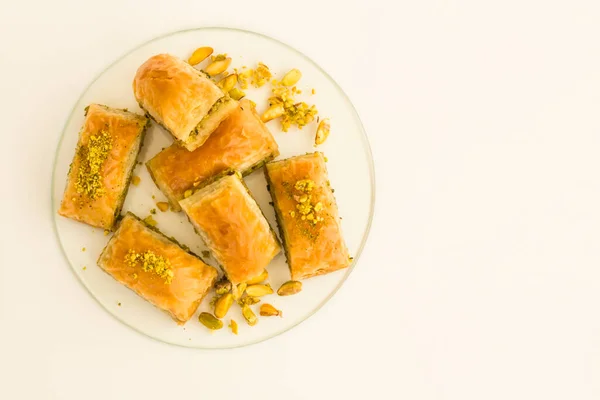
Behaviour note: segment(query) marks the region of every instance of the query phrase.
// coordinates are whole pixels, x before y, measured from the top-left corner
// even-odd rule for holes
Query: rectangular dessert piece
[[[218,274],[216,269],[206,264],[198,257],[188,252],[154,228],[148,226],[132,213],[127,213],[120,223],[118,228],[98,259],[98,266],[118,281],[158,308],[167,312],[179,324],[184,324],[193,316],[203,298],[216,281]]]
[[[321,152],[316,152],[266,164],[265,171],[269,189],[273,200],[282,241],[292,279],[297,280],[327,273],[350,266],[350,260],[347,247],[343,240],[336,202],[328,180],[324,157]]]
[[[179,202],[184,196],[185,192],[197,186],[203,181],[229,168],[240,171],[244,176],[279,155],[278,145],[269,131],[256,112],[252,103],[246,99],[242,99],[236,108],[208,139],[202,146],[192,152],[188,151],[175,143],[155,156],[147,163],[147,167],[156,184],[168,198],[174,210],[180,211]]]
[[[180,205],[216,260],[221,266],[228,279],[235,284],[244,282],[261,274],[270,261],[280,252],[280,246],[277,238],[256,202],[250,194],[243,182],[239,173],[228,170],[213,179],[191,196],[181,201]]]
[[[86,109],[86,118],[80,134],[74,158],[71,165],[63,198],[58,213],[63,216],[101,228],[112,229],[116,219],[119,215],[128,190],[132,172],[143,141],[146,128],[149,122],[147,118],[124,110],[114,109],[100,104],[91,104]]]
[[[182,146],[191,151],[202,145],[223,120],[236,108],[237,102],[224,93],[216,84],[201,72],[179,58],[166,54],[160,54],[152,57],[139,67],[133,82],[133,89],[135,97],[141,108],[145,110],[155,121],[166,129]]]

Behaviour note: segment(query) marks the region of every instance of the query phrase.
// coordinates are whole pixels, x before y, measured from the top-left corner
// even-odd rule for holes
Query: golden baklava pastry
[[[279,253],[280,248],[278,240],[255,200],[250,194],[243,182],[239,173],[227,170],[199,189],[191,196],[181,201],[180,205],[214,257],[221,267],[229,280],[235,284],[244,282],[261,274],[270,261]]]
[[[118,281],[158,308],[165,311],[179,324],[184,324],[192,317],[204,297],[216,281],[218,274],[216,269],[204,263],[200,258],[185,250],[176,243],[142,221],[131,213],[127,213],[120,223],[117,230],[104,249],[98,260],[98,266]]]
[[[119,215],[128,190],[133,169],[142,144],[145,131],[149,121],[145,117],[123,110],[110,108],[100,104],[91,104],[86,109],[86,116],[83,127],[80,132],[76,152],[70,167],[66,187],[58,214],[94,226],[111,230]]]
[[[222,92],[220,88],[202,72],[180,59],[168,54],[159,54],[150,58],[139,67],[133,82],[133,89],[135,97],[141,108],[145,110],[149,116],[166,129],[182,146],[191,151],[201,146],[218,126],[237,107],[237,102]]]
[[[155,183],[168,198],[174,210],[180,211],[179,202],[184,196],[186,191],[193,189],[205,180],[229,168],[239,171],[244,175],[253,171],[279,155],[278,145],[270,132],[257,114],[253,104],[244,98],[229,116],[211,135],[203,145],[191,152],[175,143],[159,153],[147,163],[147,167]]]
[[[327,273],[348,267],[350,263],[348,251],[342,235],[337,206],[328,178],[324,157],[320,151],[279,161],[266,163],[265,172],[270,192],[273,200],[283,246],[291,273],[292,279],[297,280]]]

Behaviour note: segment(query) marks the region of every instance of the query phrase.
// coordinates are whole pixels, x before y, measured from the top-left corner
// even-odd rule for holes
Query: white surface
[[[0,247],[0,399],[154,399],[177,398],[262,399],[390,398],[418,400],[593,399],[600,398],[600,246],[600,159],[598,155],[600,124],[600,6],[596,0],[548,1],[535,0],[479,1],[349,1],[341,8],[325,1],[307,1],[284,14],[282,2],[229,2],[214,8],[203,2],[139,4],[110,0],[90,6],[83,2],[13,2],[0,12],[2,145],[0,149],[3,213]],[[357,107],[369,135],[375,157],[378,187],[374,227],[361,261],[339,293],[317,314],[285,335],[252,347],[228,351],[195,351],[166,345],[147,339],[119,323],[96,304],[63,261],[52,234],[49,200],[51,163],[61,128],[77,97],[104,65],[138,44],[163,32],[199,25],[232,25],[267,33],[303,51],[337,79]]]
[[[143,114],[134,97],[130,84],[139,66],[155,54],[169,53],[186,60],[197,46],[209,44],[218,53],[227,52],[233,59],[230,70],[244,66],[254,67],[258,61],[265,61],[279,80],[290,68],[298,68],[304,74],[297,86],[303,93],[295,98],[318,106],[320,117],[330,117],[332,125],[330,139],[317,149],[313,146],[317,122],[309,123],[302,131],[295,128],[282,133],[279,120],[267,123],[279,146],[282,159],[319,150],[327,156],[328,177],[334,188],[342,222],[344,237],[351,255],[359,262],[359,254],[366,237],[370,221],[374,185],[371,181],[372,167],[368,145],[361,123],[352,105],[335,84],[312,62],[294,50],[272,39],[244,31],[209,28],[185,31],[152,40],[113,64],[87,88],[77,103],[65,129],[64,137],[59,146],[52,197],[55,211],[59,209],[63,196],[66,178],[84,121],[84,108],[93,101]],[[227,325],[232,317],[239,322],[239,335],[233,335],[227,328],[213,333],[197,322],[198,312],[213,312],[209,303],[215,292],[209,293],[189,323],[179,327],[166,313],[160,311],[97,267],[96,261],[111,236],[105,236],[102,231],[54,214],[57,232],[66,255],[75,273],[103,307],[129,326],[149,336],[168,343],[197,348],[232,348],[263,341],[294,327],[311,315],[331,297],[351,272],[351,268],[304,281],[302,293],[296,296],[281,297],[274,294],[261,299],[284,311],[284,318],[260,318],[260,322],[252,328],[245,324],[240,307],[233,307],[224,321]],[[130,187],[122,212],[130,211],[142,219],[148,216],[158,201],[167,201],[149,175],[145,163],[173,142],[171,136],[155,123],[148,130],[139,159],[144,165],[137,166],[134,173],[141,178],[139,185]],[[156,211],[155,220],[163,233],[186,245],[197,254],[207,249],[183,213]],[[271,224],[276,229],[275,215],[262,168],[243,179]],[[270,284],[276,289],[291,278],[284,256],[281,252],[268,266]],[[265,112],[271,92],[271,84],[256,89],[247,88],[246,96],[256,102],[259,114]],[[318,88],[318,93],[311,95],[311,88]],[[205,261],[217,266],[211,257]],[[197,67],[206,67],[207,61]]]

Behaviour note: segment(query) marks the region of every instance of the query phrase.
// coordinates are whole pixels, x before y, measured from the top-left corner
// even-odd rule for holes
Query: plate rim
[[[317,63],[312,59],[294,47],[280,40],[265,34],[250,30],[225,26],[203,26],[191,28],[182,29],[165,33],[144,41],[126,51],[96,74],[92,80],[87,84],[75,102],[64,123],[55,151],[52,168],[52,181],[50,191],[50,215],[52,219],[54,236],[60,247],[62,256],[71,272],[90,297],[106,312],[128,328],[146,337],[158,342],[172,346],[200,350],[221,350],[243,348],[267,341],[283,335],[312,317],[325,306],[342,287],[356,267],[369,238],[374,217],[376,197],[376,179],[374,159],[368,136],[363,123],[356,108],[348,95],[334,78]],[[74,267],[69,260],[59,235],[56,215],[56,205],[54,199],[58,154],[65,136],[66,130],[69,123],[77,110],[77,106],[90,88],[103,74],[130,54],[146,45],[158,40],[192,31],[202,31],[204,30],[212,30],[235,31],[260,37],[276,42],[286,47],[313,65],[330,80],[338,91],[347,101],[360,125],[361,136],[368,159],[369,169],[369,176],[372,183],[371,190],[369,215],[363,238],[356,252],[352,263],[345,272],[344,276],[335,288],[306,317],[287,327],[263,338],[237,345],[229,345],[208,347],[193,345],[187,345],[164,340],[153,336],[131,325],[109,310],[93,293],[79,275],[75,273]]]

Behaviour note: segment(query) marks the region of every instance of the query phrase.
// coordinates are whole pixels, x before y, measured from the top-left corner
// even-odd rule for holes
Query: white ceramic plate
[[[374,172],[368,141],[355,109],[338,85],[312,61],[297,51],[271,38],[247,31],[221,28],[202,28],[173,33],[152,40],[140,46],[113,63],[92,82],[79,99],[67,121],[57,151],[53,177],[52,201],[57,235],[68,261],[76,275],[101,305],[123,323],[148,336],[168,343],[195,348],[232,348],[259,342],[273,337],[295,326],[317,311],[338,290],[357,262],[370,228],[374,204]],[[56,215],[63,194],[67,173],[84,119],[84,107],[93,102],[141,113],[132,93],[132,81],[138,66],[152,55],[165,52],[187,59],[195,48],[207,45],[213,47],[216,53],[226,53],[233,58],[232,67],[255,67],[258,61],[266,63],[278,80],[291,68],[301,69],[303,77],[297,86],[304,92],[297,98],[318,106],[319,116],[331,118],[331,134],[326,143],[318,148],[328,157],[328,171],[342,218],[342,227],[354,264],[348,269],[305,280],[302,293],[290,297],[269,296],[263,299],[283,311],[283,318],[263,317],[255,327],[247,327],[238,307],[233,307],[225,319],[226,326],[233,317],[240,327],[239,335],[233,335],[228,328],[212,333],[198,322],[197,315],[184,326],[179,326],[165,313],[157,309],[117,282],[96,265],[96,260],[109,239],[101,230]],[[135,172],[141,179],[141,184],[130,188],[123,211],[131,211],[142,218],[146,217],[157,201],[167,201],[151,179],[144,165],[137,165]],[[279,144],[281,153],[279,159],[314,151],[313,143],[316,123],[312,123],[301,130],[291,129],[288,133],[281,132],[278,120],[267,123]],[[161,231],[187,245],[198,254],[206,248],[182,214],[157,212],[155,218]],[[272,225],[276,227],[274,213],[262,169],[244,179]],[[173,141],[162,128],[154,124],[147,134],[139,160],[144,163]],[[275,289],[291,277],[284,256],[280,253],[269,266],[270,282]],[[247,90],[247,97],[256,102],[259,114],[265,110],[270,89],[269,84],[259,89]],[[209,310],[210,293],[197,312]],[[311,88],[316,88],[316,95],[311,95]]]

